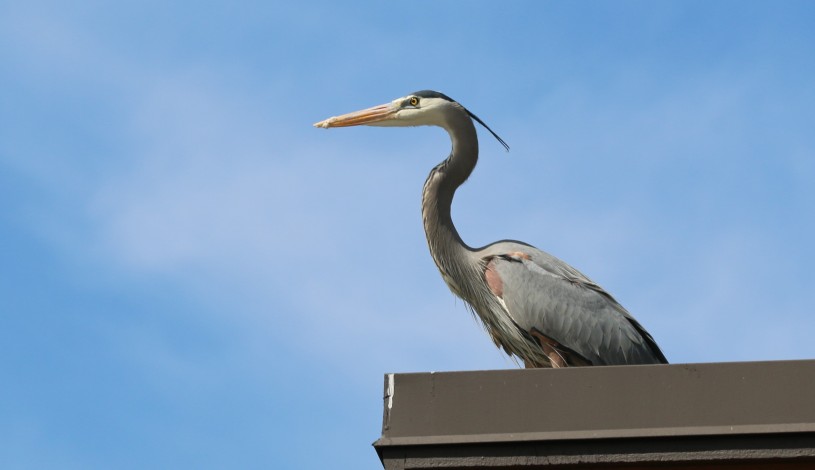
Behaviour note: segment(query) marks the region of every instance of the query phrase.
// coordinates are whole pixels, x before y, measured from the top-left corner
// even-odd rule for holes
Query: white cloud
[[[196,64],[157,68],[129,62],[77,32],[45,25],[59,34],[37,47],[75,79],[107,88],[109,95],[127,96],[114,104],[127,117],[119,163],[99,179],[89,175],[87,211],[68,223],[83,226],[73,232],[90,234],[94,246],[89,253],[114,270],[152,276],[183,287],[206,303],[231,307],[227,321],[244,321],[254,333],[266,334],[282,323],[294,332],[285,336],[317,357],[343,349],[357,355],[367,345],[388,349],[394,330],[408,337],[424,337],[440,355],[456,355],[459,349],[446,334],[435,336],[428,324],[450,333],[468,321],[462,304],[454,304],[430,263],[419,224],[418,197],[424,173],[444,155],[445,139],[427,130],[321,131],[287,120],[302,113],[299,98],[250,86],[239,71]],[[713,225],[687,233],[684,220],[669,221],[664,209],[684,195],[657,192],[674,162],[701,170],[733,161],[727,147],[747,128],[743,115],[750,97],[762,84],[755,76],[738,76],[725,69],[677,85],[671,94],[659,95],[645,77],[623,73],[611,81],[618,96],[639,98],[631,104],[592,94],[592,88],[574,83],[547,93],[538,117],[522,114],[511,127],[517,139],[508,160],[488,144],[472,182],[462,190],[453,210],[465,239],[477,245],[505,237],[520,238],[565,258],[629,303],[636,303],[640,287],[651,293],[663,278],[668,285],[698,287],[688,277],[700,263],[713,286],[741,273],[740,268],[703,265],[710,253],[721,253],[720,239],[733,230],[732,225]],[[686,293],[710,310],[727,304],[722,299],[736,291]],[[679,209],[705,205],[717,194],[709,181],[694,189],[696,201]],[[688,255],[645,259],[676,242]],[[648,271],[640,265],[652,265],[658,272],[630,288],[628,275]],[[473,338],[487,345],[474,350],[490,350],[489,339],[476,330]],[[375,144],[367,147],[352,142],[362,133]],[[110,63],[101,81],[91,71]],[[65,250],[76,250],[81,237],[74,236]],[[399,146],[410,132],[421,138]],[[728,158],[705,160],[719,152]],[[684,304],[685,308],[700,312],[702,307]],[[680,234],[665,243],[666,233]],[[347,110],[319,110],[327,115]]]
[[[272,337],[315,361],[352,365],[373,354],[385,359],[381,367],[428,363],[428,353],[462,363],[459,351],[481,351],[500,361],[487,336],[481,332],[460,302],[456,305],[433,268],[421,233],[418,201],[424,170],[406,170],[415,165],[411,151],[396,150],[386,157],[358,155],[349,160],[345,154],[373,150],[321,148],[320,139],[326,132],[306,126],[301,131],[284,122],[269,122],[258,116],[243,93],[231,93],[200,78],[184,74],[155,84],[133,112],[132,151],[127,164],[97,188],[90,203],[91,232],[97,256],[122,270],[154,276],[181,285],[207,303],[224,308],[222,321],[243,324],[247,342],[257,344]],[[417,273],[416,259],[424,260],[421,276],[431,276],[434,290],[428,293]],[[476,336],[476,344],[462,348],[459,341]],[[416,177],[400,178],[408,172]]]

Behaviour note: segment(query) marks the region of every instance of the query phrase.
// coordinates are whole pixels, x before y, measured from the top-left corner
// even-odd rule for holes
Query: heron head
[[[325,128],[334,127],[344,127],[362,125],[390,127],[400,127],[430,125],[445,127],[452,115],[461,115],[468,116],[483,126],[508,150],[508,145],[480,119],[460,104],[446,95],[432,90],[423,90],[396,99],[388,103],[338,116],[328,118],[313,125],[317,127]]]

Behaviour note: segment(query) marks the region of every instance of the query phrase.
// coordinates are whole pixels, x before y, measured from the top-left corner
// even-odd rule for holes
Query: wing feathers
[[[650,336],[614,299],[599,286],[571,267],[553,258],[536,259],[535,253],[519,256],[517,252],[491,256],[485,265],[493,277],[490,287],[500,284],[500,293],[493,289],[493,293],[502,301],[513,320],[522,328],[528,332],[536,331],[579,356],[584,360],[595,365],[667,362]]]

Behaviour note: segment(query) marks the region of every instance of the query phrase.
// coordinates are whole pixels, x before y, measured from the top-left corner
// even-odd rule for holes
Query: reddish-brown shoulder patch
[[[489,287],[493,294],[502,299],[503,291],[503,283],[499,275],[495,270],[495,260],[493,257],[488,263],[485,270],[484,275],[486,281]]]

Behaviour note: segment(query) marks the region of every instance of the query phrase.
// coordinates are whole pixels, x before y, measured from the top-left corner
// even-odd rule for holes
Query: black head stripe
[[[443,99],[450,102],[454,102],[456,101],[446,95],[442,94],[442,93],[431,90],[421,90],[423,91],[418,91],[411,94],[411,95],[416,96],[422,98],[438,98]]]

